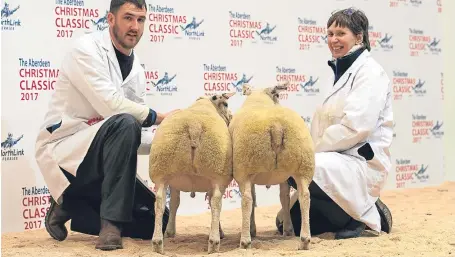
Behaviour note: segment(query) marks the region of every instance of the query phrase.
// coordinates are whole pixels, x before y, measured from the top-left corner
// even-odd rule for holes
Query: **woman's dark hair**
[[[369,51],[371,50],[369,39],[369,32],[368,34],[369,23],[368,19],[364,13],[360,10],[353,8],[349,8],[347,9],[341,10],[334,12],[327,22],[327,29],[335,22],[335,26],[346,27],[352,31],[354,35],[363,34],[363,44],[365,48]]]

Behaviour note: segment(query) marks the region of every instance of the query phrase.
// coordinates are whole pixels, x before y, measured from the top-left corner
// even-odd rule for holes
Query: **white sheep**
[[[285,214],[283,222],[283,231],[285,236],[294,235],[290,214],[290,187],[286,180],[292,176],[297,183],[302,217],[301,233],[299,246],[299,250],[309,249],[310,236],[309,217],[309,204],[310,200],[308,187],[313,178],[315,162],[313,142],[308,128],[301,116],[293,110],[279,105],[279,93],[287,90],[288,83],[264,89],[254,90],[248,85],[244,85],[243,94],[248,96],[240,109],[235,113],[229,127],[233,145],[233,167],[234,179],[238,182],[242,196],[242,226],[240,248],[251,248],[251,231],[256,229],[251,227],[254,220],[253,212],[254,208],[252,190],[255,184],[264,185],[280,184],[280,201]]]
[[[175,218],[179,202],[180,191],[189,192],[208,192],[212,216],[211,229],[209,237],[208,248],[209,253],[219,251],[220,243],[220,214],[222,206],[222,196],[228,186],[233,179],[232,166],[232,147],[231,138],[227,127],[232,117],[226,101],[236,93],[221,94],[210,97],[201,97],[196,102],[186,109],[178,112],[163,120],[156,132],[150,151],[149,176],[156,186],[155,223],[152,244],[155,252],[164,253],[162,226],[162,219],[165,206],[165,192],[168,184],[171,189],[170,216],[167,231],[171,237],[175,233]]]

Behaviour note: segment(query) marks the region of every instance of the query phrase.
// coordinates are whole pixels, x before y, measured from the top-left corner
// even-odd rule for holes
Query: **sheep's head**
[[[288,85],[289,87],[289,83],[287,80],[287,82],[276,85],[277,86],[267,88],[264,90],[267,95],[269,95],[276,104],[279,103],[279,94],[282,92],[287,91]]]
[[[235,92],[231,93],[224,93],[220,95],[213,95],[210,99],[212,103],[213,103],[217,110],[220,115],[226,123],[228,126],[232,118],[232,116],[231,112],[228,107],[228,102],[227,102],[229,98],[236,94]]]
[[[245,95],[250,95],[252,92],[252,87],[248,84],[244,83],[246,84],[243,84],[242,89],[242,94]]]

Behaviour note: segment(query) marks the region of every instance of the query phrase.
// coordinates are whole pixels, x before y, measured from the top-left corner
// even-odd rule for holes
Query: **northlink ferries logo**
[[[421,79],[419,79],[416,85],[411,88],[413,89],[415,94],[419,96],[422,96],[426,94],[426,90],[424,89],[423,88],[423,87],[425,83],[425,81],[421,81]]]
[[[390,37],[387,32],[384,37],[376,42],[381,46],[381,48],[385,50],[392,50],[393,48],[393,44],[390,42],[392,38],[391,34]]]
[[[418,7],[422,4],[422,0],[410,0],[410,2],[413,6]]]
[[[1,11],[1,20],[2,30],[14,30],[16,26],[17,27],[20,27],[21,25],[21,21],[18,19],[14,20],[9,17],[13,16],[20,7],[19,5],[16,7],[12,8],[11,9],[9,4],[5,2],[4,5],[4,6]]]
[[[304,91],[306,93],[319,93],[319,89],[315,88],[315,85],[319,79],[320,78],[313,79],[313,76],[310,76],[309,80],[304,83],[300,83],[301,87]]]
[[[421,182],[425,182],[429,179],[429,175],[424,173],[427,171],[428,165],[426,167],[422,164],[420,169],[416,172],[414,174],[417,179]]]
[[[202,30],[198,29],[198,28],[204,21],[204,19],[203,19],[198,22],[196,18],[197,17],[192,17],[192,21],[184,26],[180,25],[183,33],[184,31],[184,35],[190,38],[191,39],[200,39],[200,38],[205,36],[205,32]]]
[[[327,35],[323,35],[322,37],[321,35],[321,38],[327,45],[328,41],[328,36]]]
[[[109,25],[107,21],[108,11],[106,11],[105,15],[97,20],[96,21],[92,19],[91,20],[93,24],[96,28],[97,30],[102,31],[109,27]]]
[[[428,49],[433,53],[437,53],[441,52],[441,48],[439,47],[438,46],[440,42],[440,40],[438,40],[435,38],[434,37],[433,41],[428,44],[427,45]]]
[[[237,92],[242,92],[242,88],[244,84],[248,84],[251,80],[254,77],[252,76],[248,78],[247,79],[247,75],[243,73],[242,78],[239,80],[235,82],[231,82],[232,86],[233,85]]]
[[[393,129],[393,138],[396,138],[396,128],[395,130],[396,126],[396,122],[393,122],[392,131]]]
[[[15,147],[18,143],[23,137],[23,135],[20,136],[16,138],[15,139],[12,133],[8,133],[8,135],[5,141],[1,142],[1,148],[2,160],[5,161],[17,160],[19,156],[23,156],[24,154],[24,150],[22,149],[16,149],[16,147]]]
[[[152,88],[156,88],[156,91],[164,94],[172,95],[171,94],[178,91],[177,85],[175,83],[172,83],[176,77],[177,73],[171,76],[170,77],[168,72],[164,72],[164,76],[158,79],[156,82],[152,80],[153,81],[147,81],[147,84],[152,84]],[[147,87],[147,91],[151,91],[150,87]]]
[[[271,36],[270,34],[275,30],[276,26],[276,25],[272,27],[267,21],[266,26],[266,27],[259,31],[256,31],[256,33],[262,41],[266,42],[267,43],[272,43],[278,40],[277,36]]]
[[[434,127],[429,129],[431,133],[432,133],[435,138],[442,138],[444,135],[444,133],[441,128],[443,124],[443,122],[439,123],[441,122],[437,121],[435,126],[432,126]]]
[[[308,127],[309,128],[311,128],[311,117],[309,116],[301,116],[301,117],[304,121]]]

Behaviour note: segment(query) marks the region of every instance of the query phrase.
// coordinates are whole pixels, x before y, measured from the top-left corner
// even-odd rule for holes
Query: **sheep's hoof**
[[[209,238],[208,247],[208,254],[215,253],[215,252],[219,252],[220,248],[220,239],[215,239],[211,238],[210,240]]]
[[[310,238],[311,237],[300,237],[299,250],[309,250]]]
[[[251,247],[251,238],[243,238],[242,236],[240,243],[240,247],[243,249],[250,249]]]
[[[175,237],[175,233],[176,235],[175,231],[167,230],[166,229],[165,235],[166,237],[171,238]]]
[[[153,239],[152,242],[153,251],[160,254],[164,254],[163,240],[161,239]]]
[[[288,229],[283,231],[283,236],[295,236],[294,230],[292,229]]]

